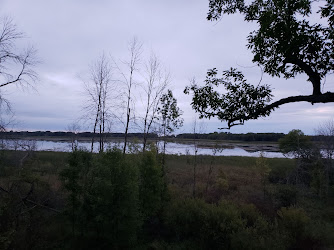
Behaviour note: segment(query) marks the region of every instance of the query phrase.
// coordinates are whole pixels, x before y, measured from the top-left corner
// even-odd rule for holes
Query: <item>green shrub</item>
[[[277,186],[277,187],[273,194],[276,201],[278,207],[288,207],[296,204],[297,202],[297,198],[298,192],[295,186],[283,185],[279,185],[281,186]]]
[[[113,149],[106,152],[94,156],[90,153],[81,151],[75,151],[69,156],[69,166],[62,171],[61,176],[65,184],[65,188],[70,192],[69,199],[70,209],[68,210],[72,223],[72,232],[74,241],[72,247],[77,248],[103,248],[107,247],[116,248],[121,248],[133,246],[136,242],[137,238],[137,233],[141,223],[139,211],[138,190],[138,167],[131,164],[126,160],[118,149]]]
[[[285,165],[271,166],[271,170],[268,177],[269,182],[276,184],[278,183],[285,184],[287,181],[288,176],[290,175],[293,170],[293,168],[289,165],[287,164]]]
[[[260,217],[259,218],[252,227],[248,227],[233,234],[231,240],[231,249],[245,249],[249,250],[251,249],[258,250],[275,249],[280,250],[287,249],[287,244],[284,238],[278,229],[277,224],[268,222],[264,218]]]
[[[219,167],[218,172],[217,179],[215,185],[216,188],[221,192],[227,191],[229,188],[229,184],[228,179],[226,175],[222,169],[220,168]]]
[[[175,201],[166,208],[166,225],[169,230],[172,242],[195,242],[199,249],[286,249],[301,246],[308,240],[313,240],[308,235],[309,218],[303,210],[295,208],[282,208],[278,213],[278,222],[275,220],[268,220],[260,214],[254,205],[237,205],[227,201],[222,201],[218,204],[210,204],[198,199],[187,199],[182,201]]]
[[[201,235],[201,229],[205,220],[208,205],[203,200],[197,199],[187,199],[183,200],[177,200],[172,202],[165,210],[166,215],[165,218],[166,223],[171,232],[174,233],[177,239],[191,238],[198,239]]]
[[[145,220],[152,217],[156,216],[160,209],[161,209],[163,192],[164,186],[162,172],[161,167],[157,161],[156,155],[153,148],[153,150],[144,152],[144,153],[139,164],[139,173],[140,177],[139,190],[139,196],[141,211],[143,216]]]
[[[237,206],[230,202],[223,201],[216,205],[212,205],[208,204],[207,208],[207,212],[204,224],[202,230],[202,244],[208,249],[212,249],[231,248],[231,240],[233,235],[238,232],[242,231],[245,227],[247,222],[241,218],[241,213]]]
[[[230,202],[223,201],[218,204],[206,204],[203,200],[193,199],[186,199],[186,200],[173,202],[166,210],[166,223],[168,228],[175,236],[177,241],[181,241],[188,240],[196,242],[201,249],[285,249],[282,242],[283,247],[273,247],[272,242],[280,238],[277,227],[263,218],[253,205],[244,205],[240,207]]]
[[[295,248],[294,247],[301,244],[302,241],[308,237],[308,231],[310,224],[310,219],[307,215],[304,210],[300,208],[290,207],[289,208],[283,207],[277,213],[279,218],[278,223],[282,234],[286,235],[291,247]]]
[[[334,247],[334,227],[333,223],[329,223],[325,221],[312,221],[309,224],[310,238],[311,236],[312,241],[316,246],[319,249],[324,249],[327,247]]]

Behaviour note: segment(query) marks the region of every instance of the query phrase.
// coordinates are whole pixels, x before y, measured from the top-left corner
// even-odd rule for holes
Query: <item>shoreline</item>
[[[213,148],[222,149],[228,149],[239,148],[243,149],[248,152],[255,152],[259,151],[270,152],[279,152],[278,142],[262,141],[253,141],[219,140],[193,139],[166,138],[166,143],[174,143],[188,145],[192,145],[197,144],[198,148],[209,149],[215,149]],[[74,139],[80,143],[91,143],[91,138],[84,137],[80,137],[74,138],[69,137],[37,136],[12,136],[7,138],[3,140],[23,140],[30,141],[28,140],[41,141],[45,141],[65,143],[71,143]],[[118,137],[107,137],[105,142],[111,142],[122,143],[124,140],[124,138]],[[143,138],[132,137],[127,141],[140,144]],[[163,141],[163,138],[149,138],[148,141],[150,143],[155,143],[159,141]]]

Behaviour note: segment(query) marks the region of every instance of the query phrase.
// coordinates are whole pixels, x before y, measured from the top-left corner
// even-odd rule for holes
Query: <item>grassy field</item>
[[[253,157],[225,156],[216,156],[198,155],[196,158],[195,181],[196,182],[195,189],[196,197],[204,199],[209,202],[218,202],[221,198],[232,200],[241,203],[254,203],[261,209],[269,204],[264,200],[263,193],[263,187],[260,170],[256,166],[256,162],[257,158]],[[20,178],[31,176],[40,182],[48,185],[50,189],[50,193],[55,194],[60,200],[63,194],[62,185],[58,175],[67,164],[67,160],[69,153],[61,152],[34,152],[20,168],[20,161],[26,154],[25,152],[17,151],[6,152],[4,158],[4,162],[10,163],[11,167],[5,167],[0,178],[0,185],[9,186],[11,180],[9,176],[13,176],[20,175]],[[194,186],[194,173],[195,157],[190,155],[178,156],[180,155],[166,155],[166,173],[168,186],[172,197],[192,197]],[[293,159],[277,158],[266,159],[272,174],[278,172],[279,175],[283,175],[294,169],[295,163]],[[58,211],[64,207],[57,207]]]
[[[210,202],[216,202],[222,198],[243,202],[261,203],[263,199],[262,191],[261,174],[256,165],[257,158],[253,157],[225,156],[219,156],[197,155],[195,164],[195,157],[191,155],[166,155],[166,170],[167,182],[172,196],[179,197],[192,197],[194,186],[194,166],[196,163],[195,176],[196,185],[195,190],[196,196],[204,199]],[[3,167],[0,176],[0,186],[10,186],[11,176],[19,175],[21,178],[25,176],[32,176],[40,181],[48,184],[51,192],[60,196],[62,195],[62,185],[59,179],[59,174],[64,167],[67,166],[67,160],[69,153],[61,152],[34,152],[26,158],[23,164],[20,160],[24,158],[28,153],[20,151],[4,152],[2,162],[6,163]],[[293,169],[295,163],[293,159],[279,158],[272,158],[267,160],[268,165],[273,173],[278,171],[281,175]],[[56,209],[62,209],[61,207]]]
[[[208,204],[218,204],[222,201],[227,201],[240,206],[253,204],[260,213],[274,223],[277,218],[277,212],[281,207],[290,206],[303,209],[312,220],[314,225],[322,229],[316,228],[314,232],[318,231],[321,235],[317,237],[327,244],[334,235],[334,199],[326,200],[321,198],[313,192],[312,188],[287,185],[286,178],[295,168],[296,160],[283,158],[263,159],[261,164],[260,158],[231,156],[220,156],[166,155],[165,163],[166,181],[170,203],[195,198],[204,201]],[[71,235],[70,222],[63,219],[67,216],[69,193],[65,189],[59,174],[69,166],[68,160],[71,153],[59,152],[40,152],[2,151],[0,156],[0,200],[5,207],[0,206],[0,215],[3,221],[0,220],[0,248],[5,246],[10,247],[11,236],[15,234],[15,245],[26,244],[33,246],[37,245],[36,249],[53,249],[52,244],[56,242],[61,242]],[[6,220],[10,223],[10,218],[20,218],[19,228],[12,231]],[[127,155],[131,163],[140,161],[139,155]],[[16,213],[6,215],[3,211],[12,206]],[[160,246],[152,249],[170,249]],[[27,233],[32,236],[27,239]],[[17,242],[18,238],[23,243]],[[3,228],[9,228],[6,232]]]
[[[237,202],[256,203],[259,205],[263,202],[263,191],[260,171],[256,166],[256,162],[257,158],[251,157],[229,156],[202,156],[197,156],[197,162],[195,178],[196,178],[196,193],[197,197],[203,198],[209,202],[216,202],[223,198],[229,200],[233,200]],[[167,175],[170,190],[175,197],[191,197],[193,191],[194,169],[195,160],[194,156],[182,156],[168,155],[166,162]],[[268,166],[274,172],[278,169],[284,171],[288,171],[294,167],[295,163],[293,159],[278,158],[267,159]]]

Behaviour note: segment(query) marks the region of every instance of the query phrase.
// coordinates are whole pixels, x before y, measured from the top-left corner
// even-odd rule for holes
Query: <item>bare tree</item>
[[[321,149],[323,149],[328,159],[332,159],[334,155],[334,118],[333,118],[326,121],[322,124],[320,125],[316,131],[317,134],[322,137],[321,144]]]
[[[142,52],[142,42],[141,44],[135,36],[129,43],[128,49],[130,56],[130,60],[122,63],[127,67],[126,71],[121,70],[118,64],[114,61],[115,64],[122,78],[121,82],[126,86],[125,96],[126,98],[126,102],[125,106],[126,110],[126,117],[125,126],[124,139],[123,154],[125,154],[127,146],[128,138],[128,134],[131,118],[135,114],[133,114],[131,106],[133,103],[133,88],[136,84],[134,78],[135,74],[139,69],[138,67],[140,63],[140,59]]]
[[[170,82],[170,74],[164,71],[162,66],[159,60],[156,55],[152,53],[146,65],[145,83],[143,87],[145,94],[145,111],[143,125],[143,151],[145,151],[147,144],[147,140],[153,124],[157,118],[159,107],[160,98]]]
[[[72,151],[76,150],[78,147],[77,134],[79,133],[80,129],[80,125],[78,123],[74,122],[70,123],[67,127],[66,130],[71,133],[71,147]]]
[[[203,121],[201,122],[198,121],[196,117],[195,116],[193,123],[192,129],[193,135],[194,155],[193,160],[193,198],[196,198],[197,182],[197,169],[199,161],[199,154],[198,156],[199,148],[199,138],[198,134],[200,134],[204,133],[205,129],[206,129],[204,124]],[[191,80],[194,81],[195,81],[195,79]]]
[[[114,95],[112,98],[111,94],[117,94],[117,91],[114,91],[115,87],[112,80],[112,68],[110,63],[107,57],[103,53],[98,60],[91,66],[90,73],[90,79],[88,82],[84,82],[86,92],[88,99],[84,108],[85,114],[85,118],[87,118],[87,114],[93,115],[93,134],[91,146],[91,152],[93,152],[94,147],[95,135],[98,134],[99,142],[99,152],[103,152],[105,145],[105,134],[106,130],[109,125],[114,114],[112,113],[111,109],[114,105],[110,102],[117,100],[117,99]]]
[[[197,136],[198,130],[197,119],[195,118],[193,123],[193,127],[194,143],[194,154],[193,171],[193,198],[197,197],[196,196],[196,192],[197,170],[197,165],[198,161],[197,157],[198,153],[198,147]]]
[[[12,109],[10,102],[0,94],[0,131],[2,132],[6,131],[6,128],[10,127],[8,126],[13,126],[15,122],[15,115]]]
[[[19,32],[16,26],[10,18],[3,18],[1,22],[0,39],[0,74],[1,78],[0,87],[16,83],[20,85],[29,85],[37,79],[37,74],[33,69],[37,62],[36,57],[36,51],[33,47],[29,47],[20,53],[16,51],[16,44],[20,39],[24,38],[23,33]],[[15,65],[16,67],[8,67]]]
[[[334,118],[333,118],[326,121],[322,124],[320,125],[316,131],[316,134],[320,136],[321,140],[320,141],[320,147],[326,158],[325,170],[326,182],[326,191],[327,195],[328,195],[331,176],[333,169],[334,146]]]
[[[17,26],[13,22],[11,18],[5,17],[0,20],[0,88],[10,85],[15,84],[22,87],[31,86],[36,82],[38,78],[37,74],[34,70],[34,68],[38,62],[36,55],[36,50],[31,46],[22,51],[19,51],[16,46],[19,41],[24,38],[24,34],[21,32],[19,32]],[[11,109],[9,101],[3,97],[3,96],[0,92],[0,111],[2,115],[5,112],[10,113]],[[0,129],[3,130],[5,129],[5,123],[2,119]]]
[[[205,191],[206,196],[208,193],[210,183],[212,180],[212,175],[214,164],[217,154],[223,152],[224,149],[221,147],[216,143],[213,148],[212,151],[212,153],[210,157],[210,163],[208,171],[206,186]]]

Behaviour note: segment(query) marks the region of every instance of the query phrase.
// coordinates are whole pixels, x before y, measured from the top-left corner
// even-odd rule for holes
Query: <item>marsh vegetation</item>
[[[275,159],[247,157],[188,155],[164,155],[165,166],[162,172],[161,155],[157,155],[154,147],[144,153],[139,151],[124,155],[121,150],[113,149],[97,154],[76,150],[70,153],[60,152],[1,151],[0,200],[0,214],[1,232],[0,245],[2,249],[149,249],[283,249],[292,248],[296,249],[333,247],[334,241],[334,192],[332,182],[327,194],[319,163],[309,165],[307,176],[296,183],[296,172],[299,160],[279,158]],[[194,163],[197,169],[194,175]]]

